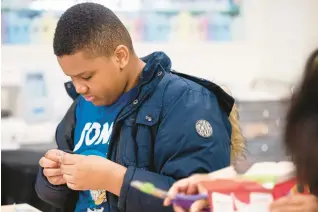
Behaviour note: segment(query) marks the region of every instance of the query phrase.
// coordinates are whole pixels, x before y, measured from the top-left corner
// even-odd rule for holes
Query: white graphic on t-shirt
[[[102,208],[98,209],[94,209],[92,210],[88,208],[87,211],[88,212],[103,212],[104,210],[103,206]]]
[[[93,200],[95,205],[97,206],[102,204],[103,203],[107,201],[106,196],[106,191],[101,189],[97,190],[90,190],[90,192],[92,199]],[[88,208],[87,211],[88,212],[103,212],[104,210],[103,206],[102,208],[98,209],[92,209]]]
[[[109,127],[109,123],[105,123],[101,130],[101,124],[97,122],[92,123],[88,122],[89,123],[86,123],[81,133],[81,136],[78,142],[75,146],[73,151],[75,152],[76,151],[81,148],[81,147],[84,143],[84,139],[85,141],[86,146],[91,146],[92,144],[97,145],[101,143],[102,141],[102,144],[107,144],[111,135],[113,127],[113,122]],[[90,134],[93,133],[94,131],[94,134],[92,138]]]

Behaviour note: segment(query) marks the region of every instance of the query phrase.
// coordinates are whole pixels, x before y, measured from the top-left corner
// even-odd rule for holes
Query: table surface
[[[1,203],[5,205],[24,203],[29,204],[43,211],[48,212],[54,212],[59,211],[38,198],[34,188],[35,179],[39,169],[39,165],[38,163],[40,159],[45,153],[48,149],[56,148],[56,143],[48,143],[50,144],[27,145],[23,145],[20,149],[16,150],[2,150],[1,153],[1,186]],[[15,210],[10,210],[12,212]]]
[[[1,212],[20,212],[18,211],[25,212],[41,212],[41,211],[27,204],[18,204],[14,205],[11,205],[1,206]]]

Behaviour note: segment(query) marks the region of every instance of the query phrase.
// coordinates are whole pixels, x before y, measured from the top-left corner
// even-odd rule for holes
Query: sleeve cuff
[[[66,197],[70,190],[68,189],[66,185],[62,185],[56,186],[49,183],[47,179],[43,174],[43,170],[41,167],[39,170],[38,176],[35,183],[35,190],[39,198],[48,203],[58,208],[62,208],[64,204],[65,200]]]
[[[120,195],[118,201],[118,207],[120,211],[126,211],[126,204],[127,198],[130,188],[130,184],[134,177],[136,169],[135,167],[130,166],[127,168],[126,175],[125,173],[123,184],[121,188]]]

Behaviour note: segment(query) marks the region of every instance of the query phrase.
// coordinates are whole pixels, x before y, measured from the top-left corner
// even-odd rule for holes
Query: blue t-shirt
[[[94,155],[106,157],[108,152],[108,146],[112,132],[114,122],[118,114],[123,107],[136,96],[137,92],[136,87],[120,97],[115,103],[110,106],[96,106],[91,103],[86,101],[82,96],[79,96],[79,100],[76,109],[76,123],[74,139],[74,144],[75,144],[73,152],[77,154],[88,155]],[[101,212],[108,212],[109,208],[107,202],[105,190],[99,189],[101,190],[80,191],[79,196],[75,211],[78,212],[88,211]]]

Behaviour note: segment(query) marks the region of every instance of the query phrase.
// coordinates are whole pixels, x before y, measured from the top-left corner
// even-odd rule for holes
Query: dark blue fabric
[[[142,211],[172,211],[172,207],[163,207],[161,200],[138,191],[130,187],[130,183],[134,180],[147,181],[160,188],[168,190],[175,181],[189,176],[195,173],[208,173],[230,165],[231,129],[228,117],[234,103],[234,99],[228,95],[218,86],[212,82],[171,71],[171,62],[168,56],[162,52],[156,52],[142,59],[147,63],[142,73],[137,87],[138,93],[135,100],[125,106],[116,119],[109,144],[107,158],[126,167],[127,170],[119,197],[107,192],[107,198],[111,211],[125,211],[129,212]],[[61,146],[74,146],[72,131],[75,121],[68,113],[60,124],[68,130],[57,130],[57,142]],[[43,200],[55,205],[61,205],[59,197],[48,195],[51,189],[40,185],[39,181],[46,181],[38,178],[37,189]],[[203,137],[196,131],[196,125],[199,120],[204,120],[212,126],[213,132],[211,136]],[[68,207],[73,202],[67,202]],[[44,177],[40,174],[39,178]]]

